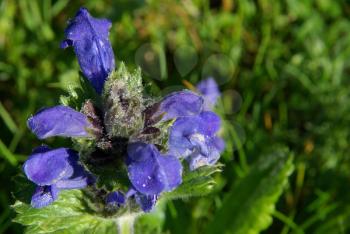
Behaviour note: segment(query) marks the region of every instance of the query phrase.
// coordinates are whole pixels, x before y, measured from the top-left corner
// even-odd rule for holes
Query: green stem
[[[116,220],[118,227],[118,234],[133,234],[134,232],[134,224],[136,216],[137,215],[129,215],[120,217]]]

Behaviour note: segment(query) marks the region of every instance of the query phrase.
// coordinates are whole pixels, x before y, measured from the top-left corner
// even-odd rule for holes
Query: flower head
[[[56,136],[83,138],[74,140],[74,147],[80,153],[67,148],[52,149],[42,146],[35,149],[23,166],[24,172],[28,179],[37,185],[30,204],[36,209],[49,205],[57,199],[61,190],[85,188],[92,197],[97,198],[91,203],[96,203],[96,207],[101,207],[104,215],[118,216],[124,212],[151,211],[160,197],[165,193],[175,190],[182,182],[183,170],[182,161],[187,161],[192,171],[203,165],[212,165],[216,163],[224,146],[224,141],[217,135],[221,125],[220,117],[211,111],[219,95],[218,87],[212,78],[200,83],[197,87],[201,94],[186,90],[171,93],[158,102],[143,96],[142,76],[139,70],[132,73],[122,64],[112,73],[115,67],[113,50],[108,39],[111,24],[106,19],[94,19],[85,8],[81,8],[69,24],[65,32],[66,38],[60,45],[64,48],[72,46],[76,54],[82,71],[100,96],[92,95],[91,99],[82,99],[81,112],[63,105],[43,109],[27,120],[27,126],[40,139]],[[185,185],[180,191],[185,190],[189,187]],[[194,178],[196,173],[191,174]]]
[[[92,17],[86,8],[80,8],[74,18],[70,20],[65,32],[66,39],[62,41],[61,46],[62,48],[66,48],[70,46],[73,46],[81,69],[84,75],[88,78],[92,85],[99,94],[101,93],[104,85],[104,83],[108,76],[115,68],[114,54],[109,39],[109,30],[111,26],[111,22],[106,19],[96,19]]]

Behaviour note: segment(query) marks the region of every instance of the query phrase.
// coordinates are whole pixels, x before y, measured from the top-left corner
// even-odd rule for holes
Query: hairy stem
[[[133,234],[134,232],[134,224],[136,217],[135,213],[130,215],[128,215],[120,217],[116,220],[118,227],[118,234]]]

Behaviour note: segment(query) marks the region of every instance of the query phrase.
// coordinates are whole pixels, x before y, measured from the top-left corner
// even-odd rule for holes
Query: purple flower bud
[[[109,30],[111,26],[111,22],[106,19],[97,19],[92,17],[86,8],[80,8],[74,18],[70,20],[65,32],[66,39],[61,44],[61,48],[66,48],[73,45],[73,47],[83,74],[88,78],[92,85],[99,94],[102,92],[105,80],[107,79],[109,74],[115,69],[114,53],[109,40]]]
[[[46,206],[50,204],[55,201],[58,197],[59,190],[53,185],[51,186],[37,186],[37,187],[32,197],[31,202],[31,206],[35,208],[41,208]]]
[[[217,101],[220,96],[220,92],[217,84],[215,80],[211,77],[205,80],[204,80],[197,84],[197,88],[199,92],[203,95],[204,99],[204,110],[212,110],[215,105]]]
[[[39,139],[43,139],[54,136],[75,137],[88,137],[89,135],[86,128],[92,128],[92,126],[85,115],[69,107],[60,105],[53,107],[49,108],[45,108],[41,110],[32,117],[28,119],[27,123],[28,127]]]
[[[170,191],[177,187],[182,182],[182,166],[180,162],[176,157],[169,155],[162,155],[154,145],[139,142],[135,143],[129,144],[127,151],[128,155],[127,161],[129,178],[136,190],[145,195],[150,195],[159,194],[164,191]]]
[[[116,191],[108,194],[106,198],[106,204],[109,205],[116,207],[120,207],[124,205],[125,205],[125,198],[124,194],[118,191]]]
[[[197,116],[178,118],[173,125],[170,132],[169,141],[169,152],[179,158],[186,158],[190,165],[190,169],[193,170],[204,165],[212,165],[216,163],[220,156],[220,154],[224,147],[224,144],[222,140],[215,135],[220,128],[220,118],[215,113],[207,111],[209,112],[203,112]]]
[[[160,103],[159,108],[157,112],[158,115],[164,113],[163,120],[167,120],[175,118],[183,117],[192,116],[198,115],[202,110],[203,104],[203,98],[193,92],[186,90],[184,91],[174,92],[165,97]]]

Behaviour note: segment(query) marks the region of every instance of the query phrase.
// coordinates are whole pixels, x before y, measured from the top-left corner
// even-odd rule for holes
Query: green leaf
[[[208,226],[207,233],[224,233],[247,234],[255,234],[267,228],[272,222],[272,214],[275,209],[275,204],[281,194],[289,176],[293,170],[292,157],[286,150],[279,150],[271,154],[260,158],[250,170],[246,177],[239,180],[232,188],[225,198],[221,207],[216,213],[213,220]]]
[[[16,133],[18,130],[18,128],[15,122],[8,111],[5,108],[0,101],[0,116],[3,120],[5,124],[12,133]]]
[[[16,157],[7,147],[2,141],[0,138],[0,157],[2,157],[6,160],[12,165],[15,166],[18,162]]]
[[[337,211],[334,215],[326,217],[323,217],[322,222],[321,224],[317,225],[317,226],[314,231],[315,234],[319,234],[338,233],[347,233],[349,229],[350,225],[350,208],[349,206],[345,206],[342,212]]]
[[[117,229],[116,223],[111,219],[107,219],[92,215],[92,211],[88,207],[83,198],[83,191],[79,190],[65,190],[60,193],[59,199],[50,205],[44,208],[38,209],[33,208],[29,205],[21,201],[18,201],[12,206],[18,214],[14,221],[26,226],[26,233],[30,234],[49,233],[106,233],[116,233]]]
[[[183,183],[173,191],[168,193],[164,193],[163,197],[167,199],[171,199],[184,198],[194,196],[203,196],[208,194],[214,190],[216,183],[212,175],[215,173],[222,171],[222,164],[217,164],[213,166],[204,166],[197,169],[193,171],[190,171],[186,163],[184,166]]]

